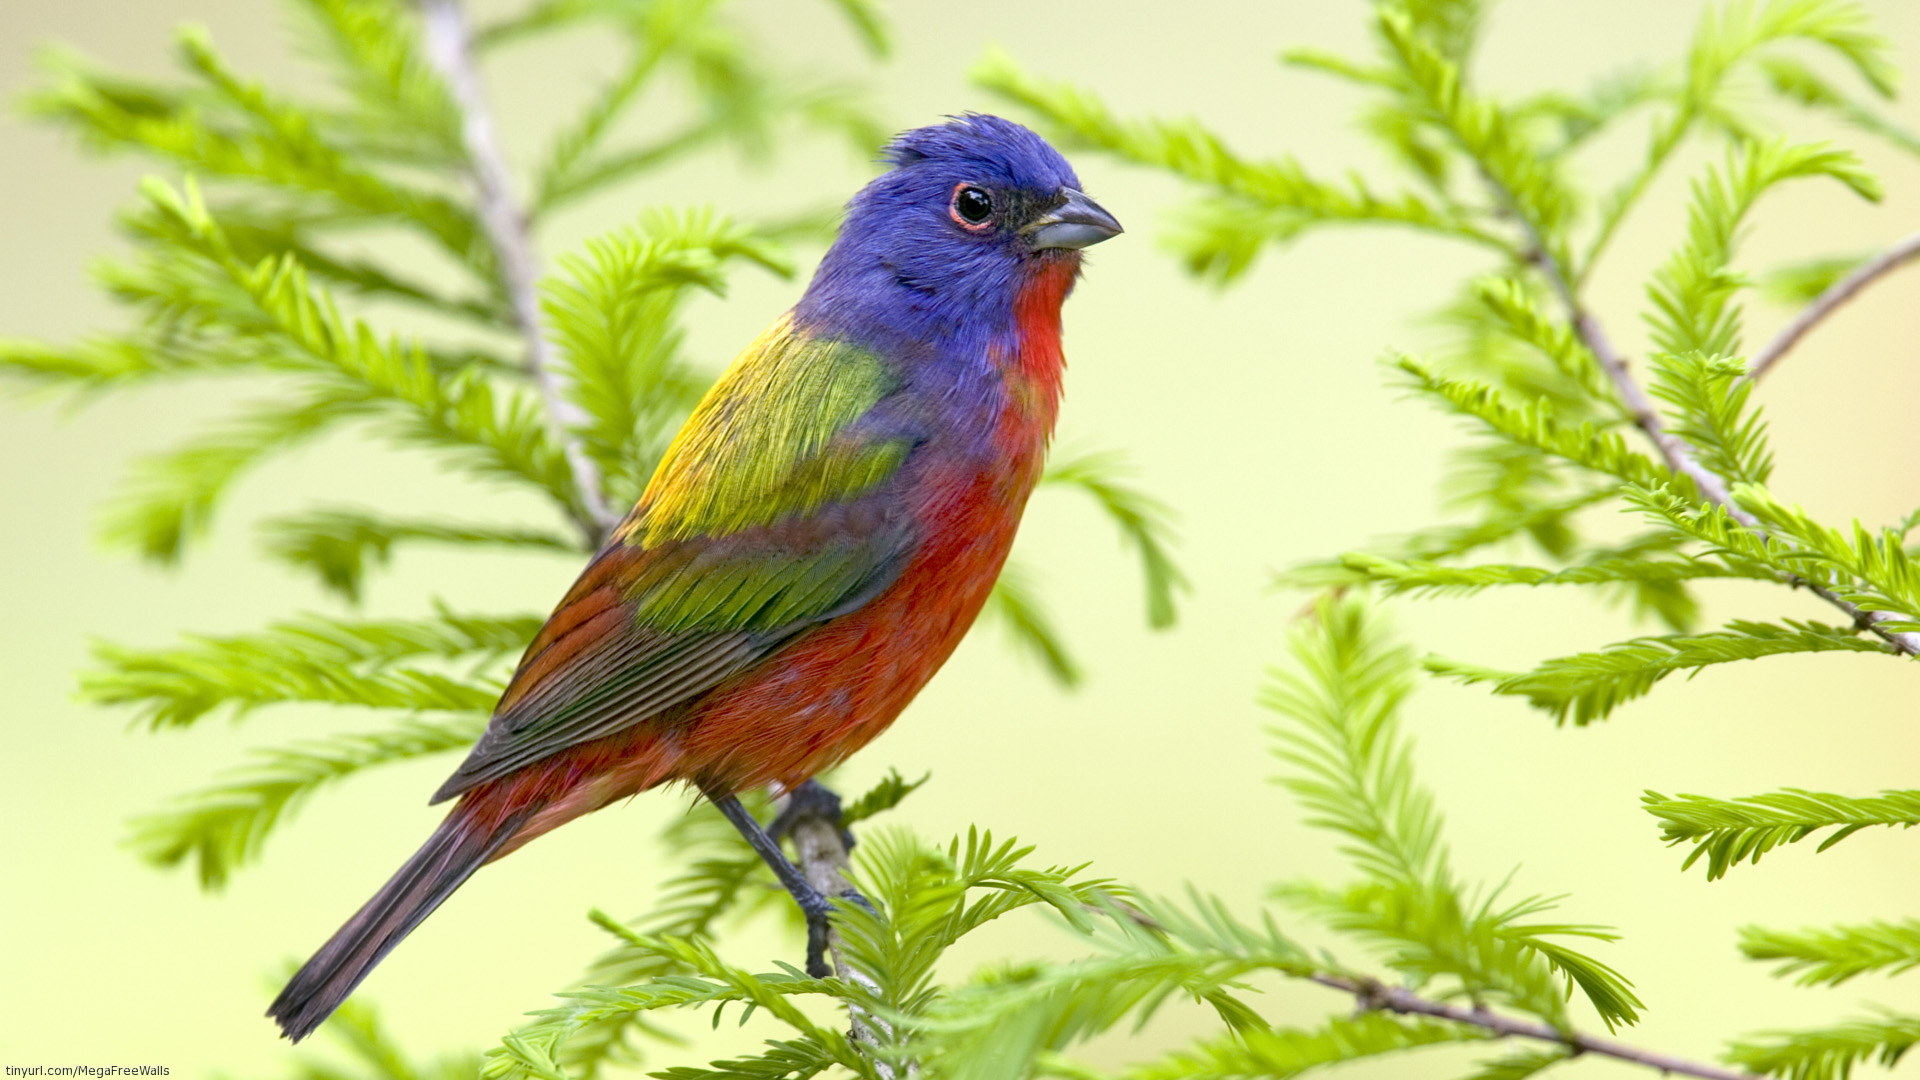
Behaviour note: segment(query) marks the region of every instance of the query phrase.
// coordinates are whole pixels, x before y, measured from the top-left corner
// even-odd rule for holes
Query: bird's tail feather
[[[426,842],[365,905],[348,920],[294,976],[267,1011],[290,1041],[298,1042],[325,1020],[373,969],[400,942],[515,835],[534,808],[524,808],[502,820],[472,810],[471,804],[463,803],[454,809]]]

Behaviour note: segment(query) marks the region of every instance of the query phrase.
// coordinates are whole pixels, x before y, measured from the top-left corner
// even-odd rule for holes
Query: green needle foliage
[[[1295,668],[1279,671],[1264,703],[1294,722],[1274,729],[1278,756],[1293,770],[1280,780],[1308,810],[1308,823],[1344,836],[1342,848],[1364,879],[1341,890],[1306,883],[1290,885],[1280,893],[1345,933],[1370,940],[1387,951],[1388,963],[1420,987],[1435,979],[1458,981],[1457,993],[1479,1001],[1504,1001],[1564,1026],[1563,991],[1556,978],[1580,987],[1608,1026],[1636,1021],[1641,1004],[1619,973],[1550,939],[1567,935],[1613,941],[1614,935],[1593,926],[1525,922],[1555,905],[1543,897],[1503,900],[1499,888],[1470,888],[1453,874],[1440,835],[1441,819],[1432,797],[1413,777],[1411,746],[1397,735],[1397,710],[1412,687],[1417,666],[1409,650],[1385,644],[1362,605],[1323,603],[1315,614],[1323,626],[1295,637]]]
[[[1897,653],[1891,644],[1858,636],[1857,631],[1795,621],[1776,625],[1735,620],[1722,631],[1693,635],[1675,634],[1652,637],[1614,644],[1601,651],[1547,660],[1530,673],[1504,673],[1437,658],[1429,659],[1427,670],[1471,684],[1487,684],[1498,694],[1524,696],[1535,706],[1551,712],[1557,720],[1582,726],[1603,719],[1624,703],[1650,692],[1656,683],[1675,672],[1694,673],[1710,665],[1786,653],[1833,651]]]
[[[1793,789],[1728,801],[1696,795],[1667,796],[1649,791],[1643,798],[1644,807],[1661,822],[1662,838],[1671,844],[1693,843],[1683,868],[1705,857],[1709,878],[1717,878],[1742,861],[1757,863],[1762,855],[1781,845],[1800,842],[1827,828],[1835,828],[1816,848],[1823,851],[1861,830],[1876,826],[1897,826],[1908,828],[1920,823],[1920,791],[1884,791],[1880,796],[1863,798]]]
[[[434,619],[368,621],[314,617],[274,625],[258,634],[220,638],[201,638],[184,648],[141,651],[103,645],[97,652],[104,666],[82,677],[82,694],[98,704],[138,706],[140,718],[156,729],[187,726],[218,709],[229,708],[238,716],[263,705],[302,702],[457,712],[489,712],[499,688],[495,682],[469,686],[468,680],[410,666],[399,666],[399,661],[427,658],[466,659],[495,668],[518,653],[542,623],[538,617],[492,618],[464,616],[442,609]]]
[[[266,553],[296,568],[314,573],[323,586],[350,601],[360,601],[370,566],[385,566],[396,544],[425,541],[476,547],[491,546],[571,553],[577,549],[575,541],[557,532],[507,526],[471,525],[434,519],[396,518],[374,512],[343,508],[318,508],[307,512],[268,519],[259,524]]]
[[[373,1009],[357,1001],[346,1002],[330,1022],[329,1031],[346,1052],[345,1063],[310,1059],[297,1060],[288,1074],[292,1080],[468,1080],[473,1076],[478,1063],[476,1054],[461,1052],[423,1063],[412,1060],[395,1037],[386,1029]]]
[[[164,867],[192,861],[204,889],[220,889],[238,869],[259,858],[267,837],[279,821],[319,789],[336,780],[370,767],[470,747],[484,727],[484,711],[476,710],[469,715],[440,720],[408,719],[370,733],[336,735],[258,751],[214,786],[198,790],[132,823],[131,847],[146,860]]]
[[[1790,1032],[1776,1032],[1733,1045],[1727,1059],[1741,1067],[1786,1080],[1845,1080],[1860,1063],[1871,1061],[1892,1068],[1920,1039],[1920,1017],[1887,1013],[1821,1028]]]
[[[1771,931],[1752,926],[1742,930],[1740,949],[1752,959],[1780,961],[1774,972],[1779,975],[1794,975],[1799,985],[1839,985],[1861,974],[1878,971],[1893,976],[1920,965],[1920,920],[1908,918],[1897,922],[1883,921],[1793,932]]]
[[[1739,245],[1783,186],[1828,199],[1879,199],[1879,183],[1848,149],[1795,136],[1802,116],[1835,117],[1906,156],[1920,154],[1920,142],[1880,108],[1897,81],[1889,43],[1849,0],[1729,0],[1709,6],[1690,41],[1666,62],[1616,71],[1591,86],[1496,94],[1475,76],[1489,6],[1470,0],[1373,0],[1370,54],[1290,48],[1287,63],[1346,83],[1364,100],[1359,125],[1389,165],[1354,172],[1238,149],[1200,120],[1122,116],[1091,89],[1054,82],[999,52],[980,62],[975,77],[1066,144],[1179,178],[1194,190],[1165,237],[1195,276],[1226,287],[1310,231],[1361,226],[1409,230],[1461,242],[1468,270],[1453,299],[1431,321],[1443,340],[1424,354],[1392,353],[1389,376],[1400,389],[1461,421],[1470,435],[1441,480],[1451,520],[1285,572],[1283,585],[1455,598],[1514,586],[1580,588],[1656,624],[1649,633],[1511,671],[1430,655],[1426,672],[1522,699],[1562,724],[1604,721],[1673,675],[1712,677],[1729,662],[1817,652],[1867,653],[1907,661],[1920,654],[1913,518],[1878,525],[1819,521],[1772,487],[1775,462],[1759,379],[1783,353],[1746,339],[1749,293],[1807,307],[1814,324],[1832,307],[1824,291],[1874,258],[1855,252],[1804,258],[1772,272],[1744,267]],[[1311,823],[1333,830],[1369,881],[1350,889],[1295,884],[1281,894],[1343,931],[1372,940],[1404,977],[1563,1022],[1545,993],[1545,972],[1574,980],[1609,1024],[1631,1021],[1638,1005],[1617,978],[1502,929],[1530,909],[1460,885],[1437,845],[1438,809],[1410,783],[1410,752],[1375,731],[1411,684],[1378,677],[1384,658],[1332,649],[1305,662],[1328,675],[1282,677],[1269,701],[1304,722],[1280,733]],[[1865,798],[1791,790],[1741,799],[1646,796],[1663,834],[1716,877],[1777,847],[1821,835],[1820,851],[1866,827],[1920,821],[1906,791]],[[1643,270],[1645,356],[1625,355],[1613,312],[1596,309],[1586,291],[1620,231],[1664,185],[1655,182],[1687,158],[1703,158],[1664,259]],[[1793,1077],[1844,1077],[1862,1060],[1891,1064],[1914,1040],[1910,1019],[1890,1017],[1735,1044],[1727,1059],[1754,1071]],[[1748,952],[1812,983],[1911,967],[1900,921],[1791,935],[1748,930]],[[1829,604],[1829,622],[1809,621],[1794,607],[1705,627],[1700,593],[1729,580],[1796,591]],[[1483,1075],[1525,1075],[1554,1063],[1550,1056],[1490,1064]],[[1645,529],[1623,540],[1599,511],[1628,511]],[[1603,136],[1618,150],[1601,160],[1584,152]],[[1355,747],[1369,751],[1372,772],[1355,771]]]

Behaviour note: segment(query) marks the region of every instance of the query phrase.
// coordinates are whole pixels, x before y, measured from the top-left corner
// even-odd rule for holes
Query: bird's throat
[[[1061,315],[1063,302],[1078,275],[1079,259],[1075,258],[1050,258],[1039,264],[1021,285],[1014,301],[1015,344],[1014,355],[1009,358],[1009,384],[1015,388],[1015,406],[1049,433],[1057,413],[1065,366],[1061,342]]]

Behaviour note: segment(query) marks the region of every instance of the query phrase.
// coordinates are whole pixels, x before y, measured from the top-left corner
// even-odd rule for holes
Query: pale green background
[[[1305,830],[1275,788],[1253,697],[1300,599],[1266,589],[1271,570],[1433,519],[1433,480],[1456,427],[1380,386],[1382,350],[1427,341],[1412,317],[1437,302],[1475,254],[1391,231],[1321,235],[1265,262],[1240,289],[1218,296],[1189,282],[1153,240],[1180,189],[1165,179],[1082,155],[1083,181],[1133,232],[1098,251],[1066,317],[1071,373],[1062,444],[1125,447],[1182,517],[1181,557],[1197,588],[1174,632],[1146,632],[1130,565],[1091,510],[1059,493],[1038,500],[1021,545],[1091,676],[1084,692],[1065,695],[986,633],[969,643],[896,729],[848,768],[856,789],[891,768],[936,776],[899,818],[935,838],[978,822],[1038,844],[1043,854],[1170,893],[1193,880],[1247,909],[1271,880],[1338,871],[1325,837]],[[239,631],[326,598],[257,557],[243,521],[320,497],[392,507],[534,515],[534,504],[448,484],[414,458],[337,439],[243,483],[212,545],[171,576],[99,549],[95,514],[131,454],[173,441],[228,398],[173,390],[78,413],[0,405],[0,656],[5,656],[0,901],[0,1063],[164,1065],[179,1074],[275,1075],[287,1052],[260,1015],[279,965],[305,955],[412,849],[438,816],[423,801],[449,763],[439,760],[362,777],[314,802],[221,897],[202,896],[186,874],[159,875],[118,849],[127,817],[237,761],[240,746],[365,723],[314,709],[160,737],[126,734],[124,719],[71,700],[90,638],[159,645],[181,630]],[[1735,956],[1733,928],[1901,915],[1913,911],[1920,836],[1865,834],[1822,856],[1793,849],[1711,885],[1661,845],[1636,799],[1643,788],[1737,795],[1789,784],[1851,792],[1912,785],[1920,686],[1911,670],[1873,656],[1773,659],[1671,684],[1594,730],[1560,731],[1518,702],[1435,684],[1410,709],[1423,777],[1440,794],[1461,868],[1529,891],[1570,892],[1569,918],[1617,923],[1627,938],[1601,954],[1637,980],[1652,1014],[1631,1040],[1700,1057],[1740,1030],[1839,1018],[1865,999],[1920,1005],[1911,987],[1868,978],[1834,993],[1781,987]],[[1362,47],[1363,4],[1192,1],[1150,9],[1072,0],[899,4],[897,59],[875,74],[888,122],[905,126],[993,102],[966,84],[965,68],[993,41],[1043,73],[1098,86],[1120,110],[1206,116],[1252,153],[1294,153],[1326,172],[1378,163],[1352,132],[1350,92],[1272,62],[1281,46]],[[645,908],[663,874],[651,837],[681,801],[657,794],[575,825],[484,872],[387,962],[365,989],[416,1050],[485,1044],[570,979],[604,942],[581,916],[595,904],[624,915]],[[1802,348],[1762,390],[1780,451],[1776,490],[1827,517],[1888,521],[1920,502],[1918,270],[1885,283]],[[0,122],[0,334],[70,338],[116,317],[82,275],[143,167],[81,160],[69,144],[10,115]],[[288,69],[281,10],[260,0],[0,4],[0,92],[27,89],[33,43],[59,37],[119,66],[160,73],[171,24],[203,21],[244,71],[279,75]],[[1482,59],[1491,86],[1575,85],[1617,59],[1677,56],[1698,5],[1639,0],[1511,0],[1498,8]],[[1510,667],[1633,632],[1622,616],[1575,594],[1516,594],[1411,606],[1402,623],[1423,648]],[[1871,147],[1890,194],[1876,210],[1829,186],[1805,185],[1770,199],[1749,239],[1747,265],[1881,245],[1920,221],[1920,169]],[[433,594],[478,611],[546,607],[574,573],[573,563],[416,552],[375,590],[373,612],[413,613]],[[649,199],[754,207],[771,193],[839,197],[870,173],[862,162],[821,150],[749,179],[723,159],[649,183]],[[570,48],[520,53],[491,73],[509,144],[523,157],[557,102],[576,100],[611,52],[574,38]],[[1639,348],[1638,280],[1671,242],[1683,180],[1672,173],[1625,235],[1596,294],[1617,335]],[[792,300],[798,285],[744,275],[728,301],[697,303],[695,349],[717,365]],[[745,4],[792,53],[858,70],[847,33],[816,4]],[[1714,616],[1831,615],[1815,601],[1757,587],[1705,588]],[[966,962],[1066,948],[1059,932],[1037,920],[998,927]],[[1290,986],[1268,997],[1273,1020],[1308,1022],[1343,1003],[1317,988]],[[631,208],[611,199],[562,221],[548,254],[621,221]],[[1908,68],[1920,67],[1920,7],[1876,2]],[[728,956],[756,968],[798,943],[749,936]],[[1639,134],[1608,142],[1587,159],[1600,170],[1639,150]],[[1145,1036],[1165,1045],[1195,1018],[1177,1009]],[[1110,1041],[1092,1056],[1117,1063],[1128,1049]],[[1768,309],[1755,316],[1756,337],[1784,317]]]

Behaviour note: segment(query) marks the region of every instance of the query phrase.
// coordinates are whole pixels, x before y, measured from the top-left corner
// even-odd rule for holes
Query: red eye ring
[[[971,232],[980,233],[987,231],[993,227],[994,200],[987,190],[972,184],[962,182],[955,185],[950,198],[949,216],[957,225]]]

